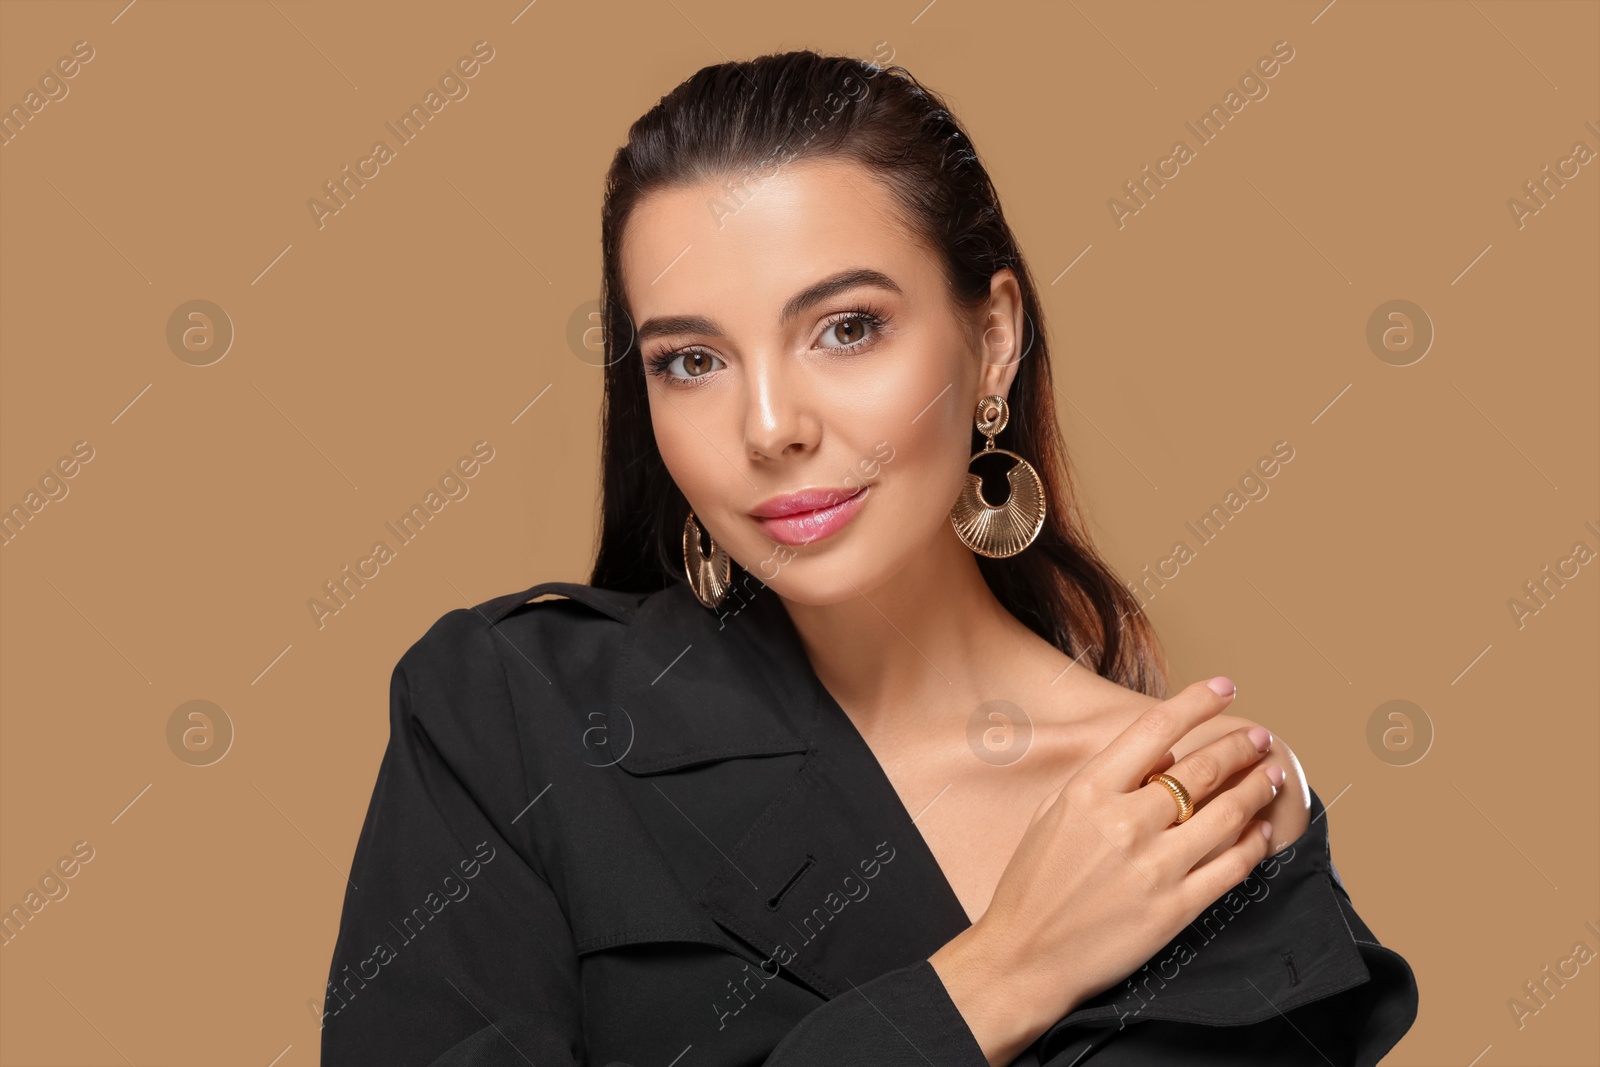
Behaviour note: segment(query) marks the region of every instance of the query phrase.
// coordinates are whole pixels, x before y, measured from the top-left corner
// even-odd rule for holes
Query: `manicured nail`
[[[1263,821],[1260,825],[1263,836],[1270,841],[1272,834],[1272,827],[1271,823],[1267,821]]]
[[[1236,692],[1237,688],[1234,682],[1226,676],[1217,676],[1207,682],[1207,686],[1220,696],[1231,696]]]
[[[1270,747],[1272,738],[1270,731],[1263,727],[1257,726],[1248,730],[1248,736],[1258,750],[1264,753]]]
[[[1275,788],[1281,787],[1285,779],[1284,771],[1275,764],[1266,768],[1266,774],[1272,782]]]

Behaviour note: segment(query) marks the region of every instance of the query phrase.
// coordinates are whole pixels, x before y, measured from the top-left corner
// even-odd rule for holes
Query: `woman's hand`
[[[1272,738],[1263,728],[1234,730],[1174,761],[1170,750],[1189,732],[1230,705],[1236,688],[1228,678],[1196,683],[1147,709],[1061,788],[1040,804],[979,921],[929,958],[992,1064],[1007,1064],[1040,1033],[1084,1001],[1130,974],[1268,855],[1270,823],[1256,816],[1285,778],[1280,767],[1258,765]],[[1151,772],[1169,771],[1189,792],[1197,810],[1177,826],[1178,803],[1161,783],[1143,784]],[[1245,771],[1232,788],[1222,784]]]

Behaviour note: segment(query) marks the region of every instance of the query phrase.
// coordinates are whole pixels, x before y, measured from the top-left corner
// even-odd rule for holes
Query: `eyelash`
[[[834,353],[848,353],[876,343],[880,333],[889,323],[890,317],[876,306],[868,304],[830,316],[821,327],[822,335],[843,322],[860,321],[868,325],[873,332],[867,337],[846,345],[834,346],[825,350]],[[647,359],[648,373],[673,384],[691,385],[698,379],[710,375],[679,376],[668,373],[667,368],[681,356],[701,353],[716,356],[700,346],[691,345],[683,348],[669,350]]]

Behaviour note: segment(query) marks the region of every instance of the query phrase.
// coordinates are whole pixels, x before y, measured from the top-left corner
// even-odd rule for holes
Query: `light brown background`
[[[1581,139],[1599,151],[1595,2],[1308,2],[980,6],[970,1],[772,5],[686,0],[604,3],[17,2],[0,3],[0,105],[10,108],[82,38],[96,54],[1,156],[4,383],[0,505],[10,509],[80,439],[96,456],[0,555],[3,590],[3,906],[9,910],[80,839],[97,854],[0,956],[0,1063],[9,1064],[313,1064],[317,1016],[350,858],[385,740],[389,670],[439,614],[545,580],[584,578],[594,536],[600,375],[568,345],[569,321],[598,294],[601,175],[631,120],[700,65],[789,47],[888,55],[950,98],[990,167],[1045,295],[1068,436],[1098,538],[1127,578],[1154,562],[1278,440],[1292,442],[1296,458],[1149,606],[1172,655],[1174,684],[1225,672],[1241,683],[1240,713],[1270,724],[1293,745],[1329,810],[1335,861],[1363,917],[1416,968],[1423,1009],[1391,1064],[1595,1064],[1600,963],[1591,963],[1519,1031],[1506,1005],[1597,921],[1597,562],[1518,629],[1506,601],[1595,534],[1599,160],[1518,229],[1506,202]],[[306,605],[481,438],[496,454],[457,500],[320,631]],[[319,231],[305,204],[481,39],[496,55],[427,129]],[[1281,39],[1296,53],[1230,127],[1121,230],[1105,205]],[[1368,316],[1396,297],[1425,308],[1438,334],[1420,363],[1388,366],[1365,343]],[[226,358],[202,369],[168,349],[167,319],[193,298],[223,307],[238,333]],[[221,762],[191,767],[167,747],[167,719],[192,698],[218,703],[237,732]],[[1423,760],[1394,767],[1367,745],[1367,720],[1389,699],[1414,701],[1436,732]]]

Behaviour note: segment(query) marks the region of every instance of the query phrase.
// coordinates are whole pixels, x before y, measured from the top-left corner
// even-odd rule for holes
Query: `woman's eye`
[[[652,360],[652,367],[658,375],[668,378],[689,379],[703,376],[714,368],[715,357],[707,351],[689,350],[682,352],[665,355]],[[681,373],[673,372],[671,367],[680,362],[684,365]]]
[[[870,315],[858,314],[841,319],[827,326],[822,333],[824,343],[830,339],[838,343],[832,344],[823,343],[822,348],[848,348],[859,344],[865,337],[869,327],[875,327],[876,323]]]
[[[700,376],[712,369],[714,358],[708,352],[691,351],[681,354],[681,358],[685,377],[695,377]]]

